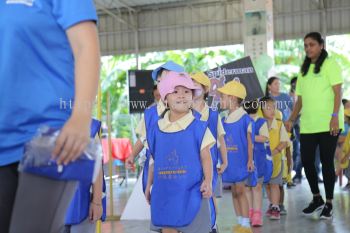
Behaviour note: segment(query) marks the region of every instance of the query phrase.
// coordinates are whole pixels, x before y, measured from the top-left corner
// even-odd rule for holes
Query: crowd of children
[[[222,183],[229,185],[232,193],[233,205],[237,220],[232,230],[237,233],[252,233],[252,227],[263,227],[263,188],[266,188],[269,203],[266,215],[272,220],[277,220],[287,213],[284,204],[284,185],[291,177],[293,148],[290,134],[287,131],[282,120],[282,113],[277,109],[275,100],[268,96],[253,100],[246,101],[247,94],[245,86],[238,81],[230,81],[216,90],[220,93],[220,106],[222,113],[212,110],[207,103],[208,94],[211,87],[210,79],[202,72],[187,74],[184,68],[174,62],[170,61],[153,71],[152,76],[156,82],[161,99],[146,110],[144,116],[136,130],[139,137],[131,155],[126,162],[128,167],[132,167],[135,158],[145,146],[147,150],[147,157],[143,175],[145,197],[151,207],[151,230],[166,233],[188,233],[219,232],[215,217],[219,211],[216,202],[216,197],[221,197]],[[339,170],[344,169],[349,174],[348,162],[350,155],[350,135],[345,140],[339,159]],[[350,110],[345,113],[350,117]]]

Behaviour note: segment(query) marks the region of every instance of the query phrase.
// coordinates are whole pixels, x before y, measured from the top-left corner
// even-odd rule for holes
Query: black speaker
[[[150,70],[128,70],[129,92],[129,110],[130,114],[135,113],[142,113],[149,106],[154,103],[153,92],[154,82],[151,75],[152,71]]]

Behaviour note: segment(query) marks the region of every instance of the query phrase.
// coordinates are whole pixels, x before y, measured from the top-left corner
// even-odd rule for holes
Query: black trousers
[[[18,184],[18,173],[17,169],[18,167],[18,163],[8,165],[4,166],[0,166],[0,232],[9,233],[9,228],[11,217],[13,207],[16,195],[16,192]]]
[[[313,194],[318,194],[320,193],[318,185],[318,176],[315,165],[316,151],[317,146],[319,146],[320,154],[320,158],[322,166],[322,171],[325,189],[327,199],[333,199],[334,190],[335,182],[335,176],[334,159],[338,136],[333,136],[328,132],[321,132],[323,133],[303,134],[300,135],[300,146],[302,163],[304,167],[305,173],[310,187]]]

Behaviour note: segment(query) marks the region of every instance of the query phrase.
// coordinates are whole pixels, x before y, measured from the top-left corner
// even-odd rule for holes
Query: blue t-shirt
[[[74,100],[74,59],[72,50],[65,31],[79,22],[92,20],[97,21],[96,11],[92,0],[0,0],[0,7],[0,167],[20,160],[23,153],[24,144],[34,136],[38,127],[44,124],[54,127],[61,127],[69,117],[71,113],[70,106]]]
[[[274,96],[270,95],[270,97],[276,101],[276,106],[278,110],[282,112],[283,117],[282,121],[287,121],[293,109],[293,101],[291,97],[287,94],[286,93],[282,93],[278,96]]]

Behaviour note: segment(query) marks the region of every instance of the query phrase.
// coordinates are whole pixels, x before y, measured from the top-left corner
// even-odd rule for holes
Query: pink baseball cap
[[[182,86],[192,90],[200,89],[200,88],[196,86],[188,74],[184,72],[178,73],[180,72],[169,71],[163,78],[158,85],[158,89],[162,100],[165,101],[165,98],[167,94],[171,94],[175,91],[175,87],[180,86]]]

